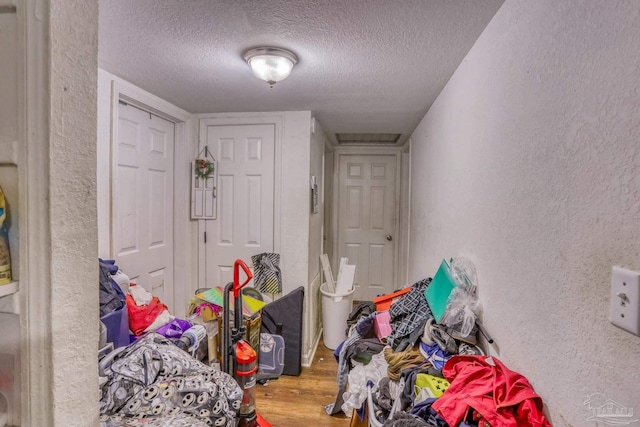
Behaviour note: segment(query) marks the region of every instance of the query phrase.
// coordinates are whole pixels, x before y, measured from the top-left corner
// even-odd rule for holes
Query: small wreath
[[[195,173],[198,178],[203,179],[207,179],[214,171],[214,166],[213,162],[205,159],[195,159]]]

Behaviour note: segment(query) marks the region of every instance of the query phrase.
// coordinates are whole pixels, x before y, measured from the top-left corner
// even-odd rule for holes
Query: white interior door
[[[343,154],[339,156],[338,219],[338,260],[342,257],[348,257],[351,264],[356,264],[355,289],[354,300],[372,300],[375,296],[390,292],[395,288],[395,284],[396,222],[396,155],[347,155]]]
[[[135,282],[151,292],[172,309],[174,292],[173,261],[173,185],[174,143],[175,133],[174,124],[130,105],[120,104],[114,148],[114,168],[112,182],[112,253],[121,269]]]
[[[202,129],[206,134],[201,136],[216,159],[218,164],[217,207],[217,220],[206,220],[206,287],[223,286],[233,280],[233,264],[236,259],[242,259],[252,268],[251,256],[264,252],[273,252],[275,140],[275,125],[211,125]]]

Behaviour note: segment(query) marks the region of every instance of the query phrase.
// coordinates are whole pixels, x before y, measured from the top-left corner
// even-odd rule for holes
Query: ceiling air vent
[[[402,134],[388,133],[336,133],[336,139],[340,145],[354,144],[361,145],[396,145]]]

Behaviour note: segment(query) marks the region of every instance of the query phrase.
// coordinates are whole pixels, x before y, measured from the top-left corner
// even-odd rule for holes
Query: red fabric
[[[526,378],[519,374],[510,370],[495,357],[471,355],[453,356],[445,365],[442,371],[444,377],[450,382],[450,386],[432,406],[450,426],[456,426],[464,417],[470,408],[475,409],[487,421],[494,427],[521,427],[525,426],[540,427],[552,427],[546,419],[542,411],[543,406],[542,399],[536,394]]]
[[[129,328],[135,335],[139,335],[143,333],[148,326],[152,324],[159,315],[165,310],[167,310],[167,306],[160,301],[158,297],[153,297],[149,305],[141,306],[136,305],[135,301],[131,295],[127,293],[126,300],[129,318]]]

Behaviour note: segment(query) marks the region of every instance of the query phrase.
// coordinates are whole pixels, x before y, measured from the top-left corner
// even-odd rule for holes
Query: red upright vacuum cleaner
[[[239,259],[234,262],[234,281],[225,286],[223,300],[223,320],[225,324],[222,330],[223,339],[222,350],[222,370],[234,377],[243,390],[243,397],[239,412],[239,427],[270,427],[272,426],[256,413],[255,396],[257,364],[257,354],[250,344],[243,340],[246,330],[243,320],[241,290],[251,280],[253,276],[246,263]],[[229,295],[233,290],[234,300],[234,318],[233,323],[229,323],[230,315],[230,299]],[[248,278],[240,285],[240,269],[241,267]]]

